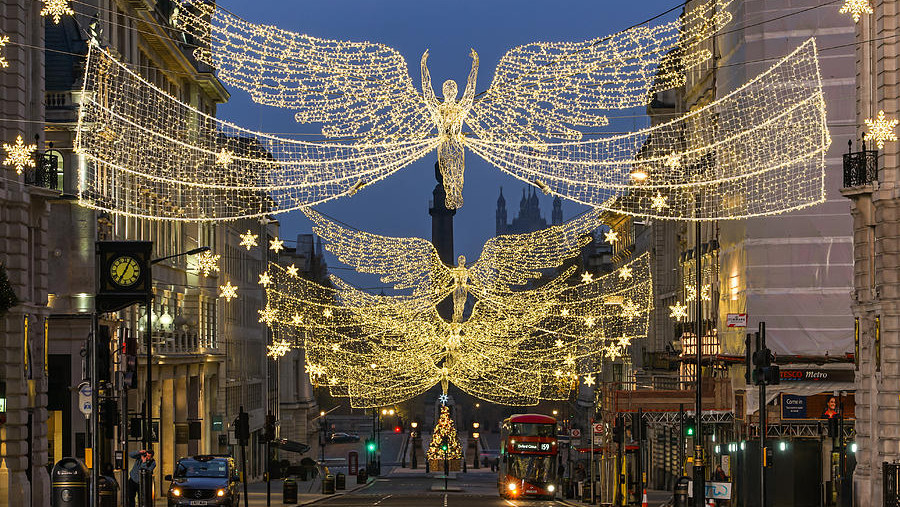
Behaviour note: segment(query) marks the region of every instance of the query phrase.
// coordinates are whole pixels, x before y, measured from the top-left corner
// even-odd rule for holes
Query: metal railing
[[[58,186],[57,156],[55,154],[41,153],[35,154],[35,167],[26,169],[24,175],[26,184],[55,190],[61,190]]]
[[[852,152],[852,141],[849,141],[850,151],[843,155],[843,187],[852,187],[870,184],[878,180],[878,154],[877,150],[866,150],[865,142],[862,143],[862,151],[856,152]]]

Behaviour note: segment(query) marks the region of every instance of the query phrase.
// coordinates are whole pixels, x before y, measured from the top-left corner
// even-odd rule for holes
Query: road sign
[[[728,313],[726,321],[729,328],[738,327],[746,327],[748,315],[745,313],[736,314],[738,313]]]
[[[78,408],[87,418],[92,414],[92,390],[90,384],[87,382],[83,382],[79,385],[78,394]]]
[[[581,430],[577,428],[572,428],[570,431],[570,437],[573,439],[580,438],[581,436]]]
[[[601,422],[597,422],[592,424],[592,440],[593,446],[602,445],[606,431],[605,423]]]

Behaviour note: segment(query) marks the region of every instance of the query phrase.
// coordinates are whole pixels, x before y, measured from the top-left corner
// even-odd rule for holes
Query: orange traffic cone
[[[642,503],[642,507],[649,507],[647,492],[646,488],[644,488],[643,492]]]

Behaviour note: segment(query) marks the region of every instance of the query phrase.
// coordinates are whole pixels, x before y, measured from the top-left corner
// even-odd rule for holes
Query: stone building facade
[[[50,488],[47,470],[47,372],[45,330],[47,319],[49,201],[59,193],[35,184],[36,168],[25,166],[19,175],[14,164],[0,165],[0,264],[4,269],[18,304],[8,309],[0,309],[0,402],[6,407],[0,407],[0,453],[0,505],[48,505]],[[38,14],[42,5],[31,0],[3,0],[0,4],[0,34],[10,38],[0,53],[9,66],[0,70],[0,142],[14,146],[19,135],[26,146],[34,145],[38,152],[43,152],[44,70],[42,17]],[[3,149],[0,160],[6,159],[9,153]]]
[[[880,150],[870,139],[865,147],[871,157],[866,164],[847,164],[853,160],[846,157],[842,194],[851,201],[853,224],[853,284],[852,311],[858,325],[856,412],[857,465],[854,476],[854,505],[883,506],[883,463],[900,459],[900,326],[900,286],[897,275],[900,258],[900,196],[899,147],[897,142],[886,142]],[[860,139],[866,130],[866,119],[875,119],[881,110],[888,119],[900,117],[900,93],[897,61],[900,45],[895,36],[900,28],[900,2],[893,0],[875,0],[869,3],[875,13],[862,16],[856,26],[856,76],[855,131],[848,137],[854,142],[849,151],[863,157]],[[848,138],[835,138],[846,152]]]

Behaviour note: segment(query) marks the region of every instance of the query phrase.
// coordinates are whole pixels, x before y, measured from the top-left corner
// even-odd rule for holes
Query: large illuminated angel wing
[[[602,224],[600,210],[591,210],[566,223],[526,234],[502,235],[489,239],[486,243],[478,260],[470,269],[473,281],[479,291],[489,293],[497,291],[511,291],[514,287],[523,285],[541,276],[540,270],[559,267],[564,261],[577,255],[582,247],[590,241],[588,235]]]
[[[413,289],[417,293],[439,293],[453,282],[448,269],[441,261],[436,250],[430,241],[417,237],[403,238],[383,236],[361,231],[351,230],[326,219],[321,214],[310,209],[303,209],[304,213],[316,224],[314,231],[325,241],[325,247],[335,255],[344,263],[363,273],[380,274],[383,282],[393,284],[396,289]]]
[[[232,86],[247,91],[256,103],[292,109],[299,123],[321,122],[323,135],[329,138],[358,137],[381,141],[394,139],[421,140],[434,130],[435,126],[421,93],[417,92],[409,75],[405,59],[395,50],[382,44],[322,39],[281,29],[273,26],[251,23],[206,0],[177,0],[181,3],[180,26],[193,37],[200,47],[195,53],[197,58],[215,68],[220,79]]]
[[[509,143],[530,144],[556,139],[578,140],[583,136],[577,127],[600,127],[608,124],[607,111],[647,105],[656,92],[682,86],[686,71],[710,59],[711,51],[698,47],[732,18],[727,9],[732,0],[711,0],[688,11],[677,20],[659,25],[641,25],[607,36],[581,42],[536,42],[513,48],[501,58],[490,87],[473,106],[466,122],[480,138],[486,140],[501,140]]]
[[[463,141],[468,148],[508,174],[541,187],[545,192],[619,213],[673,219],[703,220],[732,219],[779,213],[812,205],[825,200],[825,154],[831,142],[826,123],[825,104],[814,39],[809,40],[757,77],[711,103],[673,120],[631,133],[586,140],[541,145],[540,149],[515,143],[466,137]]]

